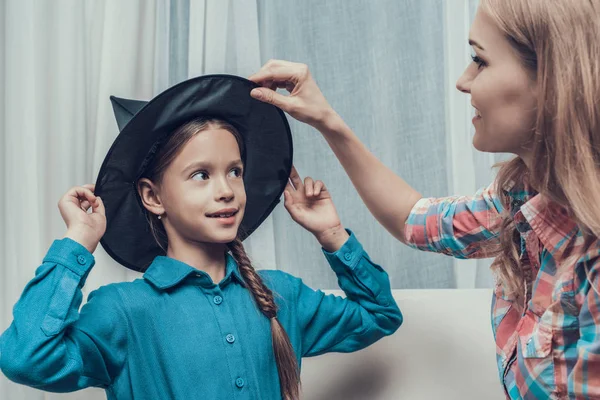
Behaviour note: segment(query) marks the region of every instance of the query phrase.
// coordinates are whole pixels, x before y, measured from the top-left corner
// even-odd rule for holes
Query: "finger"
[[[262,83],[261,86],[270,90],[275,91],[279,88],[283,88],[287,87],[287,84],[285,83],[279,83],[268,80]]]
[[[271,89],[269,90],[275,91],[280,87],[285,87],[286,84],[282,82],[275,82],[271,80],[265,80],[261,85],[266,88]]]
[[[267,80],[282,81],[296,81],[300,72],[302,72],[302,64],[281,60],[270,60],[256,73],[250,76],[248,79],[258,84],[263,84],[261,83]]]
[[[80,201],[87,201],[91,204],[93,205],[96,201],[97,197],[93,192],[91,189],[86,188],[82,187],[82,192],[77,194]]]
[[[265,87],[269,87],[272,90],[276,90],[280,88],[286,89],[287,91],[291,93],[294,89],[296,85],[292,82],[286,81],[270,81],[268,86],[264,84],[261,86]]]
[[[285,89],[290,93],[292,93],[295,88],[296,85],[292,83],[289,83],[289,82],[285,84]]]
[[[314,185],[313,179],[310,177],[306,177],[304,181],[305,193],[308,197],[312,196],[314,192],[313,183]]]
[[[289,209],[293,204],[293,198],[290,192],[286,189],[284,192],[284,204],[285,208],[289,210]]]
[[[285,191],[289,191],[290,194],[294,192],[296,190],[293,186],[290,180],[289,178],[286,184]]]
[[[80,206],[82,210],[87,212],[91,205],[89,201],[87,200],[85,200],[81,202],[81,206]]]
[[[252,97],[258,100],[275,106],[280,108],[285,111],[288,112],[293,109],[295,98],[283,95],[270,88],[266,88],[256,88],[251,91],[250,94]]]
[[[296,190],[301,190],[303,187],[302,180],[299,175],[298,171],[296,170],[295,166],[292,165],[292,169],[291,170],[289,179],[291,180],[292,184]]]
[[[321,181],[319,180],[315,182],[314,187],[314,194],[315,196],[319,196],[322,190],[323,192],[324,190],[324,183]]]
[[[98,213],[102,215],[105,215],[105,209],[104,204],[101,198],[99,196],[95,199],[97,199],[96,203],[93,203],[92,206],[92,210],[94,213]]]
[[[91,205],[94,201],[95,203],[96,197],[90,189],[82,187],[73,187],[67,194],[66,200],[73,203],[77,204],[77,206],[81,206],[81,202],[85,200],[89,201]]]
[[[268,79],[268,72],[267,74],[268,67],[268,63],[267,63],[261,67],[259,71],[253,74],[248,77],[248,80],[252,81],[260,85],[262,85],[264,81]]]
[[[95,190],[95,184],[84,184],[86,185],[82,185],[82,187],[86,188],[92,191],[93,193]]]

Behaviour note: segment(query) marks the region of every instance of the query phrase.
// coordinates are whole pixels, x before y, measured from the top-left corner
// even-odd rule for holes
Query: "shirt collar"
[[[208,274],[193,267],[181,261],[165,256],[158,256],[157,255],[142,277],[150,282],[159,289],[165,290],[175,286],[190,276],[193,276],[200,280],[201,286],[210,286],[215,284]],[[237,263],[233,257],[228,253],[226,253],[226,271],[224,279],[218,284],[225,285],[233,279],[244,285],[244,281],[239,270]]]
[[[569,215],[568,211],[562,206],[557,203],[550,200],[545,196],[537,193],[525,187],[514,187],[506,192],[511,199],[511,214],[515,221],[518,230],[522,233],[530,229],[534,231],[542,244],[555,259],[561,259],[566,250],[573,245],[572,240],[579,236],[579,228],[576,223]]]

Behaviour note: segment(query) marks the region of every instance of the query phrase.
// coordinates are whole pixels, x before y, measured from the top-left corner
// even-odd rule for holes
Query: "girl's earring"
[[[160,221],[162,217],[163,216],[159,214],[157,218],[158,218]]]

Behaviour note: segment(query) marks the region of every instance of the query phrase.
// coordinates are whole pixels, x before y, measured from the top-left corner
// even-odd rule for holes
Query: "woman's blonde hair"
[[[502,252],[492,266],[509,293],[518,295],[524,293],[523,272],[519,262],[516,240],[519,236],[510,214],[510,199],[502,190],[512,183],[523,184],[523,177],[541,195],[565,207],[580,228],[588,246],[600,236],[600,43],[600,0],[480,0],[481,10],[487,13],[505,34],[507,39],[536,81],[537,111],[532,146],[532,162],[529,169],[519,157],[500,165],[497,181],[497,189],[505,209],[501,229]]]

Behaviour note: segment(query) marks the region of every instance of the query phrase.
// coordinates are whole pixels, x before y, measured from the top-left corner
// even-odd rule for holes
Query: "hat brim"
[[[142,173],[141,168],[156,149],[155,144],[186,122],[202,116],[222,119],[233,125],[243,137],[246,153],[244,171],[244,180],[247,198],[245,213],[240,228],[240,239],[244,239],[260,226],[278,203],[287,182],[292,166],[293,145],[290,128],[284,113],[278,107],[258,101],[250,96],[250,91],[258,85],[246,79],[230,75],[208,75],[185,81],[161,93],[140,109],[124,126],[106,156],[98,174],[95,193],[103,199],[107,218],[107,229],[101,240],[101,244],[110,256],[125,267],[141,272],[145,271],[155,257],[164,253],[155,240],[150,230],[145,208],[141,205],[137,191],[137,181]]]

